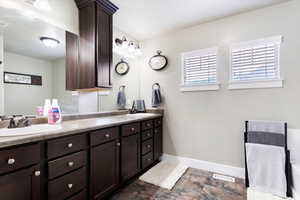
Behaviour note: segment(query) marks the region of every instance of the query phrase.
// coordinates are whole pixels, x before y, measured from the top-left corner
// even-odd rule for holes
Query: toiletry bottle
[[[53,99],[52,102],[52,110],[54,117],[55,123],[61,123],[62,119],[61,111],[59,106],[58,101],[57,99]]]
[[[48,114],[48,124],[55,124],[55,116],[53,110],[54,109],[49,109]]]
[[[43,113],[44,117],[47,117],[50,109],[51,109],[51,103],[50,99],[46,99],[45,102],[43,110]]]

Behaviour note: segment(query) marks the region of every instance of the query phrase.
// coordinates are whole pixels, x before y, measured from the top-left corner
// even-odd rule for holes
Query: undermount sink
[[[59,125],[39,124],[41,125],[34,125],[22,128],[6,129],[8,128],[2,129],[0,129],[0,137],[6,137],[21,136],[38,134],[42,133],[46,131],[48,132],[51,131],[55,131],[61,129],[61,126]]]

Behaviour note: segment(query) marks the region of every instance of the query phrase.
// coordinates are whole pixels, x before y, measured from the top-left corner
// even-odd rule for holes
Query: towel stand
[[[288,150],[287,137],[287,123],[285,123],[284,126],[284,131],[285,143],[284,145],[286,157],[285,170],[286,177],[287,181],[287,197],[293,197],[292,188],[292,170],[290,158],[290,151]],[[249,185],[249,180],[247,164],[246,149],[246,144],[248,141],[248,127],[249,121],[246,121],[245,123],[244,142],[245,163],[245,182],[246,188],[249,188],[250,184]]]

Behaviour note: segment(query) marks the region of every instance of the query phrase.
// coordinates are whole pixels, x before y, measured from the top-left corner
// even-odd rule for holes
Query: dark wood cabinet
[[[119,9],[108,0],[76,0],[79,10],[79,25],[80,39],[79,46],[80,44],[79,57],[79,80],[78,89],[105,88],[111,88],[111,71],[112,59],[113,27],[113,14]]]
[[[67,31],[66,34],[66,81],[66,90],[75,90],[79,88],[79,41],[79,36],[75,34],[71,33]]]
[[[162,155],[163,150],[163,146],[162,141],[163,143],[162,127],[161,126],[154,128],[154,160],[159,160]]]
[[[13,173],[6,175],[0,177],[0,199],[7,200],[42,200],[41,193],[40,174],[41,176],[40,167],[39,165],[32,167]]]
[[[157,163],[162,154],[162,123],[161,118],[144,121],[136,121],[132,123],[100,129],[78,134],[51,139],[44,141],[12,147],[0,149],[0,199],[11,200],[85,200],[99,200],[104,198],[123,185],[130,179],[135,177]]]
[[[117,138],[113,141],[91,148],[91,159],[90,163],[91,171],[90,177],[91,183],[90,185],[91,189],[91,199],[101,199],[103,196],[117,187],[119,183],[119,150],[120,144]]]
[[[137,174],[140,170],[140,136],[141,135],[138,134],[129,136],[122,138],[121,158],[122,177],[122,181],[124,181],[132,177]]]

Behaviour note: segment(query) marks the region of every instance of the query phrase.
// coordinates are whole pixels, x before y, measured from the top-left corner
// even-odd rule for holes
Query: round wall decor
[[[149,62],[149,66],[154,70],[158,71],[164,69],[168,64],[168,60],[166,56],[162,55],[161,56],[162,52],[163,51],[157,51],[157,54],[154,56],[150,58]]]
[[[120,75],[124,75],[128,73],[129,69],[130,68],[128,63],[123,60],[122,60],[116,64],[115,69],[116,73]]]

